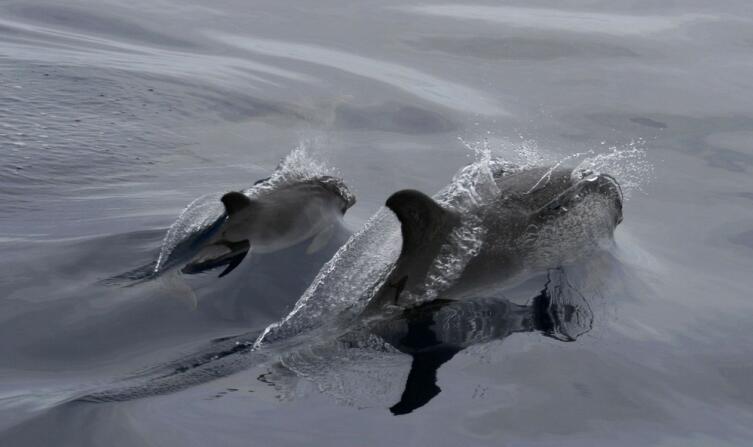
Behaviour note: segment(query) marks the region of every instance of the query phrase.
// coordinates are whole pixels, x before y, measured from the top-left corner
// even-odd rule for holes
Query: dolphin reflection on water
[[[214,340],[204,351],[147,370],[143,373],[112,384],[106,388],[78,397],[78,401],[95,402],[125,401],[174,392],[252,368],[260,368],[259,381],[275,388],[280,399],[296,399],[300,383],[313,383],[318,390],[336,399],[360,407],[383,406],[396,415],[409,413],[425,405],[442,391],[437,382],[437,370],[466,348],[500,341],[517,333],[535,333],[564,342],[572,342],[592,329],[594,316],[589,302],[592,294],[602,292],[592,287],[593,278],[582,276],[590,267],[574,269],[554,269],[547,274],[544,282],[536,280],[522,292],[513,292],[516,298],[494,297],[469,298],[459,301],[438,299],[419,306],[398,311],[379,319],[368,319],[339,331],[340,335],[333,338],[308,337],[306,342],[270,350],[256,350],[252,344],[259,332]],[[596,258],[588,265],[599,264],[610,270],[610,256]],[[526,304],[520,299],[530,293]],[[598,274],[595,284],[604,279]]]
[[[559,282],[561,273],[556,271],[557,278],[548,280],[545,287],[526,305],[516,304],[505,299],[481,298],[461,301],[437,300],[406,311],[403,317],[388,324],[389,328],[375,328],[376,333],[383,334],[398,351],[411,355],[412,364],[400,401],[389,409],[394,415],[406,414],[426,404],[442,390],[436,385],[438,368],[467,347],[503,339],[515,333],[534,332],[563,341],[574,341],[592,328],[593,316],[587,301],[568,285]],[[396,330],[395,326],[402,326],[402,330]],[[568,292],[572,296],[565,297]]]
[[[593,313],[587,300],[568,280],[563,270],[557,269],[550,272],[542,289],[524,305],[502,298],[480,297],[456,301],[439,299],[403,311],[391,318],[378,320],[340,336],[336,342],[325,345],[314,345],[282,355],[279,362],[271,366],[269,372],[261,375],[259,379],[278,389],[283,395],[292,393],[299,378],[314,382],[320,390],[333,395],[338,399],[359,406],[372,406],[376,399],[382,405],[386,395],[396,399],[388,408],[395,415],[407,414],[425,405],[442,391],[437,384],[437,372],[440,367],[466,348],[502,340],[516,333],[537,333],[564,342],[571,342],[592,329]],[[395,356],[410,355],[410,366],[407,376],[386,365],[406,364],[395,360]]]

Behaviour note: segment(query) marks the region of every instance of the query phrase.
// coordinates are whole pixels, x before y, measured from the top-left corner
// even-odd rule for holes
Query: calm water
[[[0,2],[0,411],[0,445],[284,445],[747,446],[753,441],[753,108],[753,4],[741,0],[713,3],[691,0],[666,6],[644,1],[458,3],[352,2],[145,1],[117,2],[24,0]],[[619,178],[629,195],[613,249],[570,272],[580,293],[548,292],[547,277],[535,278],[491,303],[485,299],[429,311],[436,323],[449,314],[488,330],[483,336],[466,327],[471,346],[441,358],[436,380],[411,371],[411,355],[379,345],[356,328],[337,344],[317,330],[295,346],[253,350],[254,337],[289,313],[301,296],[312,297],[292,321],[322,329],[329,310],[352,303],[394,248],[395,221],[385,212],[315,293],[306,290],[323,264],[400,188],[437,192],[484,148],[505,159],[524,163],[594,163]],[[306,147],[311,157],[299,160],[300,169],[318,160],[343,177],[359,200],[328,245],[314,255],[303,255],[304,246],[252,258],[219,282],[212,275],[190,280],[199,300],[195,309],[158,284],[116,288],[101,281],[155,259],[166,230],[187,203],[202,194],[244,188],[269,175],[280,159],[297,147]],[[571,306],[558,325],[528,324],[542,298]],[[94,403],[75,399],[96,393],[113,398],[146,396],[125,401]],[[401,329],[387,326],[379,335],[397,337]],[[418,391],[411,402],[405,401],[405,386]]]

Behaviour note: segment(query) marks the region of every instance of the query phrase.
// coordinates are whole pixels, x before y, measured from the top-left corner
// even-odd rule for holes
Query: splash
[[[438,297],[440,293],[450,287],[459,277],[467,264],[481,249],[486,230],[482,224],[480,214],[475,211],[493,201],[500,194],[495,179],[495,173],[505,173],[518,168],[492,157],[490,149],[486,146],[474,151],[475,161],[456,173],[449,185],[435,196],[438,203],[462,216],[461,223],[451,233],[447,242],[440,249],[439,255],[430,268],[428,272],[421,296],[410,296],[406,297],[415,305],[430,301]]]
[[[365,225],[362,230],[350,238],[348,242],[338,250],[331,260],[326,263],[312,283],[295,305],[293,310],[282,320],[267,327],[255,343],[255,347],[292,337],[321,326],[328,318],[340,317],[345,318],[354,317],[358,314],[388,276],[399,254],[401,243],[400,229],[397,221],[385,208],[375,214]]]
[[[534,186],[531,191],[545,184],[555,169],[564,166],[572,166],[574,175],[581,179],[586,173],[600,173],[609,174],[617,180],[621,187],[625,199],[629,199],[635,192],[643,192],[645,186],[653,179],[654,167],[648,159],[646,148],[646,141],[642,139],[634,140],[624,144],[607,146],[605,142],[601,143],[600,148],[591,148],[566,155],[550,152],[543,148],[534,140],[521,137],[520,141],[501,140],[493,144],[486,138],[474,141],[469,141],[459,138],[462,145],[476,157],[487,156],[506,164],[510,170],[516,169],[520,170],[536,167],[547,166],[551,167]]]
[[[581,161],[574,169],[574,173],[590,171],[597,173],[604,173],[612,175],[620,185],[625,199],[629,199],[635,192],[644,192],[643,187],[653,179],[654,167],[648,159],[644,140],[637,140],[620,147],[616,146],[609,147],[607,152],[595,153]]]

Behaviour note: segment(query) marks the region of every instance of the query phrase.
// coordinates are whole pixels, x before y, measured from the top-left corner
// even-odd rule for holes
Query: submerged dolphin
[[[494,284],[509,283],[519,280],[528,272],[548,270],[582,257],[605,240],[609,240],[622,218],[622,195],[619,185],[613,177],[588,171],[575,172],[571,169],[538,167],[511,171],[501,165],[494,165],[492,174],[497,189],[493,201],[464,214],[442,205],[419,191],[405,190],[394,193],[385,204],[397,217],[401,225],[402,245],[399,257],[387,279],[367,305],[367,314],[379,313],[387,304],[408,307],[432,300],[433,271],[444,247],[451,243],[454,233],[463,228],[464,222],[473,221],[480,229],[480,247],[463,268],[459,278],[455,278],[441,293],[442,298],[459,298]]]
[[[227,265],[219,276],[225,276],[239,265],[249,251],[262,254],[281,250],[313,238],[307,252],[314,252],[326,245],[332,235],[337,220],[356,201],[341,181],[327,175],[302,182],[298,182],[267,190],[263,190],[252,198],[241,192],[230,192],[223,195],[221,199],[225,211],[209,228],[197,236],[192,242],[192,247],[201,247],[200,251],[180,270],[184,273],[192,274]]]
[[[324,175],[313,176],[303,179],[281,179],[274,176],[260,180],[251,188],[242,192],[229,192],[218,198],[214,195],[203,196],[190,204],[167,232],[158,259],[153,263],[116,277],[109,281],[129,280],[135,282],[150,280],[169,272],[189,274],[202,273],[216,268],[225,267],[218,277],[223,277],[235,269],[250,252],[269,253],[281,250],[311,239],[307,253],[315,252],[326,245],[343,215],[355,202],[355,198],[340,178]]]

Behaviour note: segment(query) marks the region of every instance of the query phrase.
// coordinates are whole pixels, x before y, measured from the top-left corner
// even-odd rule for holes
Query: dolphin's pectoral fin
[[[307,255],[313,254],[317,252],[323,248],[329,243],[332,238],[334,234],[334,229],[335,225],[331,224],[317,234],[313,239],[309,245],[306,250]]]
[[[210,270],[224,266],[227,266],[223,272],[218,277],[222,277],[226,275],[236,268],[246,257],[251,248],[248,240],[244,240],[237,242],[230,242],[226,241],[216,244],[226,247],[229,251],[223,255],[207,259],[189,263],[182,268],[181,272],[185,274],[197,274],[204,273]]]
[[[221,200],[226,210],[228,216],[232,216],[237,213],[241,210],[251,205],[251,199],[247,196],[241,192],[231,191],[222,196]]]
[[[398,403],[392,406],[389,410],[395,415],[400,415],[407,414],[423,406],[441,392],[441,388],[436,385],[437,377],[437,372],[440,366],[454,357],[461,349],[456,347],[448,346],[445,346],[425,352],[420,352],[412,355],[413,358],[410,371],[407,379],[405,388]]]
[[[386,202],[386,206],[394,212],[401,224],[404,251],[412,251],[423,245],[434,237],[449,223],[454,219],[454,215],[442,207],[430,197],[416,190],[402,190],[391,195]]]
[[[246,250],[240,252],[234,256],[228,259],[227,267],[218,276],[218,278],[222,278],[231,272],[237,267],[238,267],[247,255],[250,250],[250,247],[248,241],[244,241],[246,246]]]

